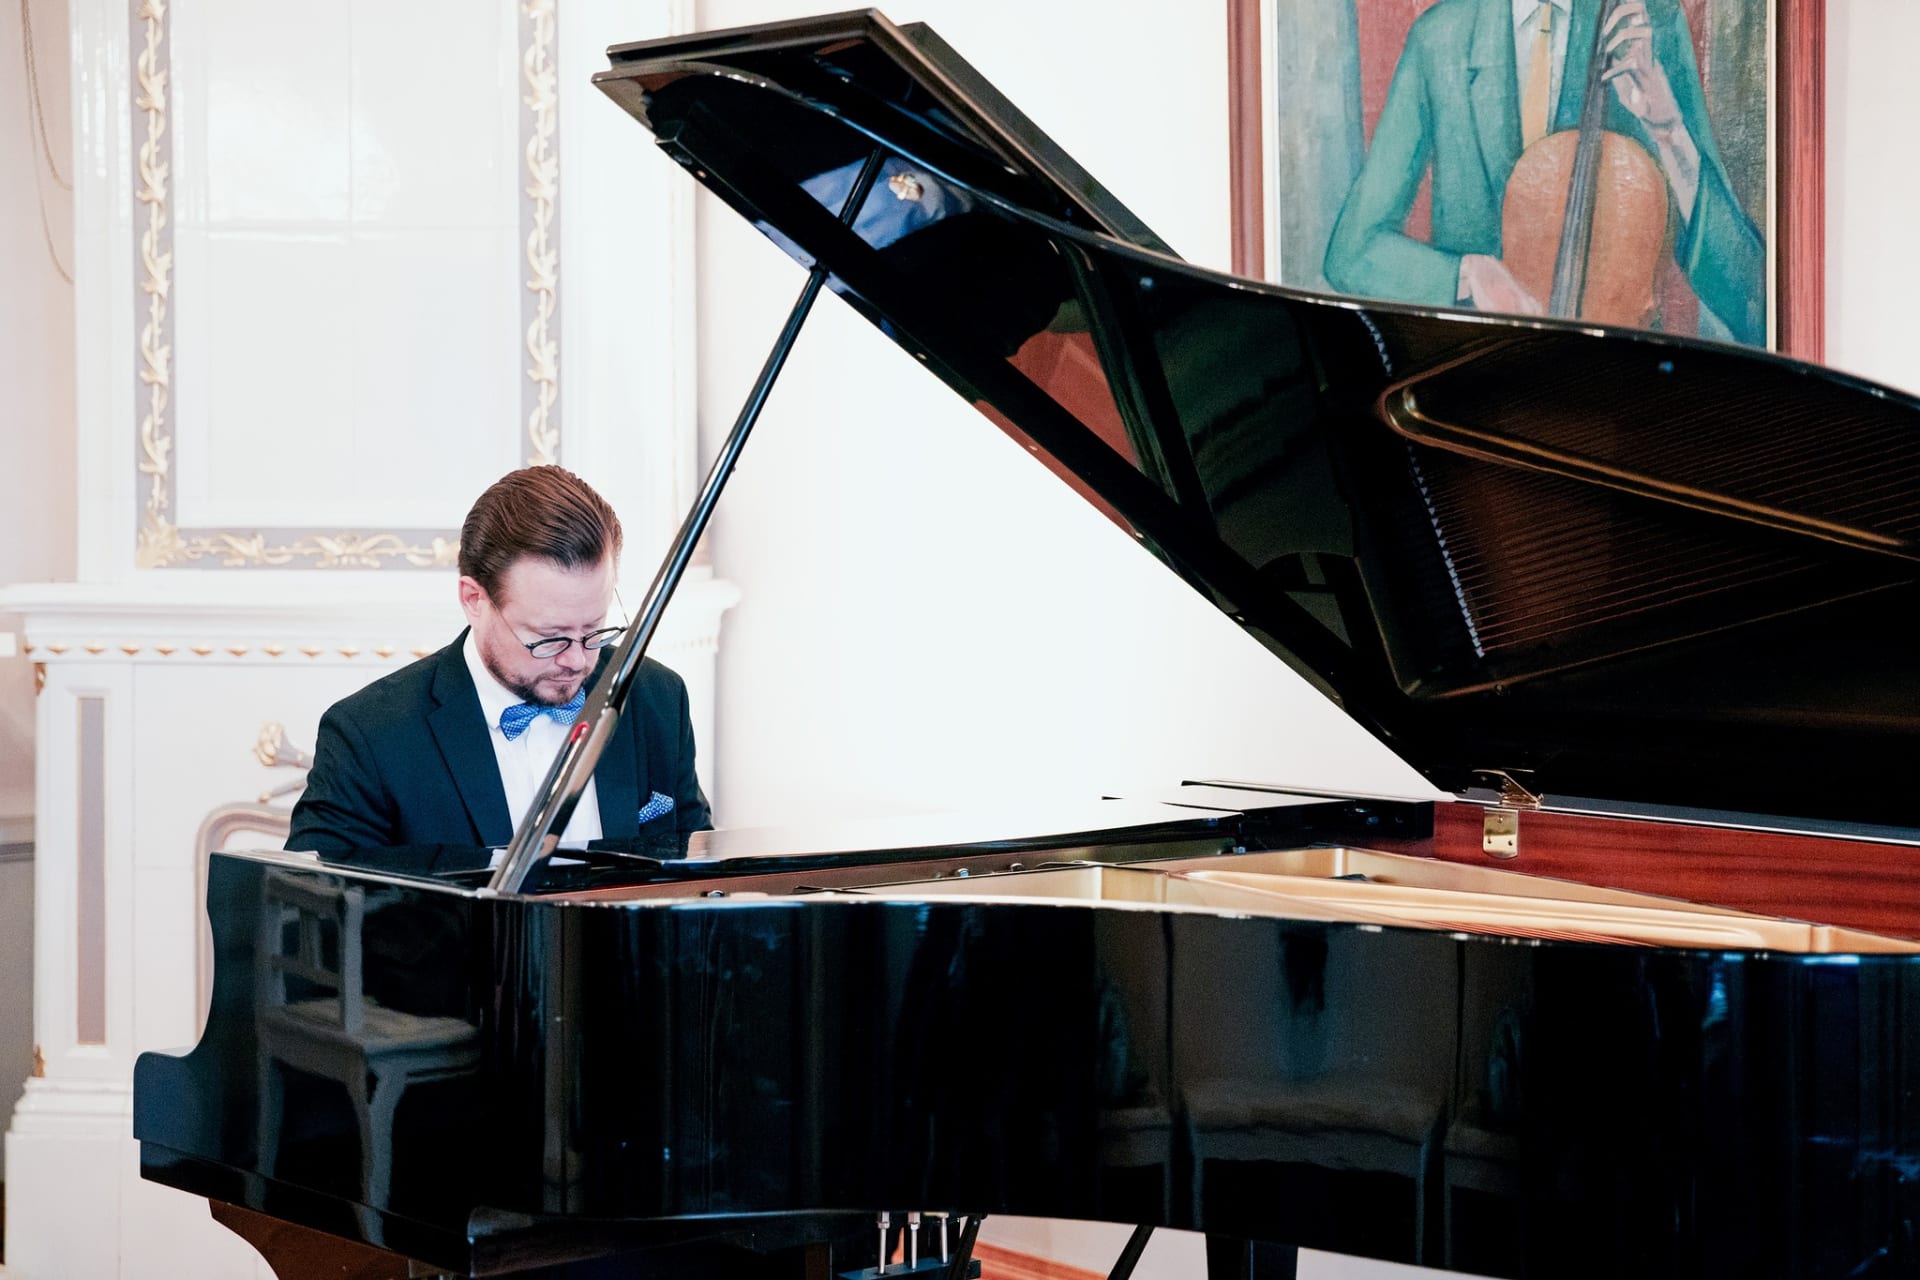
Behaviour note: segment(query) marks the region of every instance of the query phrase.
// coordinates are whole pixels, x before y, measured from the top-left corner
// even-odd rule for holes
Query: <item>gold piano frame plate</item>
[[[901,873],[898,865],[847,869],[809,898],[858,897],[905,901],[936,899],[1181,910],[1438,930],[1521,941],[1552,941],[1812,954],[1920,953],[1920,943],[1864,932],[1493,869],[1468,867],[1420,857],[1339,847],[1320,847],[1234,855],[1203,847],[1166,849],[1167,857],[1121,864],[1077,861],[970,874],[948,866],[914,868],[917,878],[880,882],[877,878]],[[684,898],[711,894],[762,901],[781,894],[746,877],[725,881],[578,894],[598,902]]]

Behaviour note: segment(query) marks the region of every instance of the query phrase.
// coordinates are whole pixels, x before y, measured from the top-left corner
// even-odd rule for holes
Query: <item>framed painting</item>
[[[1233,269],[1301,289],[1509,313],[1566,315],[1765,347],[1815,361],[1823,354],[1823,0],[1228,0]]]

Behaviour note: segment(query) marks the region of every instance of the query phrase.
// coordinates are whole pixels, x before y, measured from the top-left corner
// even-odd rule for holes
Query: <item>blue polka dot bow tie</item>
[[[584,704],[585,690],[583,686],[568,703],[557,705],[543,705],[524,702],[505,708],[501,713],[499,726],[506,740],[515,741],[537,717],[545,715],[564,725],[572,723]]]

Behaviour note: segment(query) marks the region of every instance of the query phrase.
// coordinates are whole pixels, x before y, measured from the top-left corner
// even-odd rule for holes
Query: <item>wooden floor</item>
[[[974,1256],[982,1265],[982,1280],[1104,1280],[1100,1273],[1083,1269],[984,1243],[976,1244]]]

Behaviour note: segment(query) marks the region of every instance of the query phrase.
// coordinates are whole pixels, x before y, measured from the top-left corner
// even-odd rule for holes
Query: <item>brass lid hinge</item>
[[[1540,809],[1542,796],[1530,790],[1505,770],[1479,770],[1475,771],[1498,784],[1498,800],[1484,811],[1482,850],[1488,857],[1509,861],[1519,855],[1519,828],[1521,811]]]

